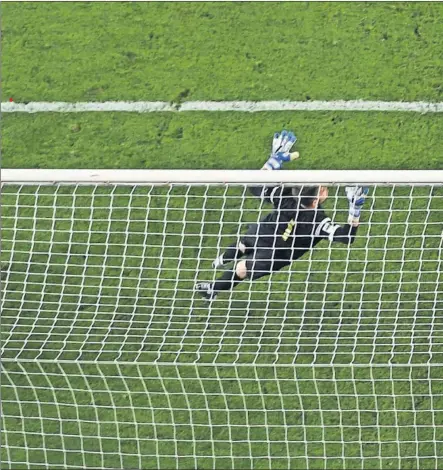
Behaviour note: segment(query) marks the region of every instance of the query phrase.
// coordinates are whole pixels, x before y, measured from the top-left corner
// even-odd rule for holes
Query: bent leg
[[[212,284],[211,289],[214,294],[223,291],[233,290],[240,282],[246,278],[251,280],[255,280],[279,270],[291,263],[291,255],[285,250],[275,250],[271,248],[260,248],[255,250],[246,246],[243,254],[248,253],[247,259],[238,261],[233,269],[229,269],[224,272],[221,277]]]
[[[250,237],[254,235],[251,234],[257,230],[257,229],[252,226],[249,229],[247,234],[243,237],[239,241],[232,244],[220,255],[214,260],[212,264],[215,269],[226,264],[232,261],[236,261],[244,256],[249,254],[253,252],[254,248],[253,249],[254,244],[251,242]]]
[[[225,252],[216,258],[213,263],[213,267],[216,268],[223,265],[240,258],[245,255],[248,250],[244,243],[240,242],[236,242],[227,248]]]
[[[214,282],[212,288],[214,292],[217,292],[230,290],[237,286],[247,275],[246,260],[240,260],[233,269],[229,269],[224,272],[221,277]],[[243,254],[247,251],[247,246],[246,248]]]

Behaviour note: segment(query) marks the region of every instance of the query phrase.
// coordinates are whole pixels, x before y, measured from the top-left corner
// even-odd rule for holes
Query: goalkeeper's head
[[[301,205],[307,208],[315,208],[326,200],[328,196],[328,188],[325,186],[297,186],[292,189],[293,194],[296,198],[300,198]]]

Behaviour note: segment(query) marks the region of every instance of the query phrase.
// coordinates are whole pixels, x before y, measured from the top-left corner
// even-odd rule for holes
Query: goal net
[[[301,171],[267,172],[260,171],[2,170],[1,336],[2,340],[2,468],[200,468],[438,468],[443,463],[443,172]],[[370,185],[370,195],[364,207],[356,241],[350,246],[323,241],[290,267],[254,282],[243,281],[234,291],[222,293],[209,305],[193,291],[197,281],[213,281],[221,274],[210,266],[214,258],[272,209],[247,190],[253,184],[327,184],[330,193],[323,210],[337,223],[346,223],[348,205],[343,186],[357,183]]]

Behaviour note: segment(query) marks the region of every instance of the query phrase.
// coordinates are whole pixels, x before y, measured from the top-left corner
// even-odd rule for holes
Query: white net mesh
[[[125,363],[20,361],[6,363],[3,373],[3,462],[5,467],[20,468],[178,468],[440,468],[442,462],[443,386],[443,366],[354,367],[344,366],[327,367],[196,365],[178,365]]]
[[[223,293],[209,306],[193,292],[196,281],[212,281],[221,274],[210,267],[214,258],[271,209],[249,193],[246,184],[214,184],[193,185],[87,185],[5,184],[2,189],[2,227],[3,463],[7,466],[137,468],[364,468],[408,465],[433,468],[443,463],[443,324],[442,249],[443,185],[372,185],[355,243],[351,247],[324,241],[289,268],[254,282],[244,281],[232,292]],[[324,208],[337,224],[347,220],[347,200],[340,185],[333,185]]]

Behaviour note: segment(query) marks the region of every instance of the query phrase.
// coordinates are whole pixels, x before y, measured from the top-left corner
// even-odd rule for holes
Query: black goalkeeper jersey
[[[352,244],[358,228],[347,224],[342,226],[334,224],[324,211],[320,205],[316,208],[308,208],[302,205],[293,195],[290,187],[278,186],[259,186],[250,188],[252,193],[273,204],[274,210],[268,214],[256,224],[250,226],[247,236],[255,238],[254,245],[258,248],[272,248],[290,252],[291,259],[297,259],[324,239],[345,244]]]

